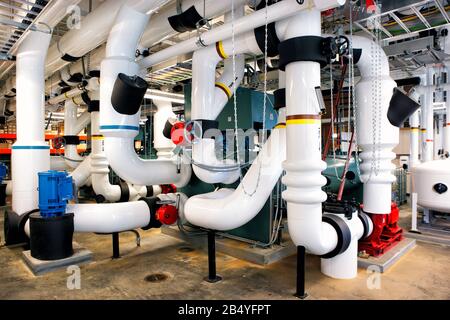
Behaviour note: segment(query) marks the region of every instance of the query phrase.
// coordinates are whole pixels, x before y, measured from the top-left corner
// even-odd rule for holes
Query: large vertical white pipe
[[[309,252],[319,255],[326,254],[337,246],[337,233],[330,224],[322,222],[322,202],[326,200],[326,195],[321,188],[326,183],[326,179],[320,174],[326,167],[326,163],[321,160],[321,122],[319,113],[320,109],[318,100],[315,91],[315,87],[320,86],[320,63],[311,61],[290,62],[285,68],[286,82],[286,102],[287,108],[286,127],[287,149],[286,160],[283,164],[286,174],[281,181],[288,187],[282,194],[287,203],[289,233],[294,243],[298,246],[304,246]],[[301,36],[321,36],[321,12],[314,8],[299,13],[288,21],[284,40]]]
[[[433,100],[434,102],[433,93],[433,85],[434,67],[427,67],[427,86],[425,90],[424,101],[425,114],[424,121],[426,131],[424,137],[425,139],[423,143],[424,146],[423,161],[424,162],[432,161],[434,157],[434,121]]]
[[[79,131],[76,133],[76,124],[78,117],[78,107],[71,99],[67,99],[65,103],[64,108],[65,108],[64,113],[64,132],[66,136],[71,136],[78,135]],[[78,154],[77,145],[73,144],[65,144],[65,156],[67,164],[68,165],[73,168],[75,168],[82,162],[84,158]]]
[[[102,195],[107,200],[111,202],[115,202],[119,200],[121,196],[121,189],[119,185],[112,185],[109,180],[109,163],[106,157],[103,148],[104,139],[99,130],[99,112],[96,111],[91,113],[91,131],[92,135],[91,142],[92,146],[91,161],[91,168],[92,186],[96,195]]]
[[[412,168],[419,164],[420,164],[419,157],[419,110],[417,110],[414,114],[410,116],[409,120],[410,128],[410,152],[409,167]]]
[[[358,142],[362,150],[360,156],[363,161],[361,165],[361,179],[364,185],[364,211],[374,214],[389,214],[391,210],[391,187],[396,178],[392,172],[395,168],[392,161],[396,156],[392,150],[399,143],[399,129],[390,123],[387,117],[389,105],[396,84],[390,75],[388,59],[382,48],[370,39],[363,37],[353,36],[353,48],[362,50],[361,56],[357,64],[361,74],[361,79],[356,86]],[[376,64],[376,69],[372,66]]]
[[[38,172],[49,170],[50,164],[49,146],[45,143],[44,128],[45,123],[44,112],[44,64],[51,37],[50,33],[30,32],[29,36],[20,44],[16,58],[16,70],[17,108],[16,112],[17,132],[17,139],[12,148],[12,168],[13,190],[12,208],[19,216],[38,207]]]

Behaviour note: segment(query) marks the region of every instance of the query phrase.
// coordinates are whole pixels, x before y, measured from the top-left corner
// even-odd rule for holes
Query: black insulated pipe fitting
[[[286,89],[284,88],[280,88],[282,89],[278,89],[273,92],[274,98],[274,109],[277,110],[282,109],[280,108],[286,107]]]
[[[54,217],[43,217],[37,212],[30,215],[30,252],[32,257],[41,260],[57,260],[67,258],[73,254],[73,248],[72,244],[74,229],[74,213],[69,213]]]
[[[80,140],[79,136],[75,135],[65,135],[64,137],[63,135],[65,145],[78,145],[80,144]]]
[[[163,129],[163,134],[165,138],[170,139],[171,139],[171,132],[173,125],[169,120],[167,120]]]
[[[302,36],[285,40],[279,44],[279,53],[280,57],[279,62],[279,69],[285,72],[285,66],[293,62],[302,61],[310,61],[320,63],[321,67],[325,66],[329,63],[330,57],[330,49],[328,48],[330,44],[330,39],[317,36]]]
[[[128,202],[129,200],[130,195],[130,191],[127,183],[123,181],[120,181],[119,184],[121,192],[119,202]]]
[[[390,101],[389,108],[387,113],[387,117],[389,121],[392,125],[397,127],[401,127],[406,120],[420,107],[420,104],[415,101],[409,97],[400,90],[394,87],[394,92],[392,97]]]
[[[327,259],[332,258],[344,252],[349,247],[351,240],[351,232],[348,226],[343,219],[333,214],[323,214],[322,221],[331,225],[336,231],[338,240],[336,246],[333,250],[328,253],[321,256],[321,258]]]
[[[276,32],[275,23],[274,22],[267,24],[267,57],[274,57],[279,54],[278,47],[280,43],[279,39]],[[264,53],[265,51],[265,25],[259,27],[254,29],[254,33],[255,39],[260,50]]]
[[[196,30],[197,25],[202,26],[205,24],[203,17],[199,14],[194,5],[183,12],[174,16],[168,17],[168,21],[171,27],[177,32],[182,33],[188,31]]]
[[[4,237],[6,246],[12,246],[26,244],[29,242],[29,238],[25,233],[24,228],[30,214],[40,211],[36,209],[26,213],[22,215],[19,215],[13,211],[5,210],[4,217]]]
[[[152,228],[160,228],[162,224],[161,223],[160,221],[156,219],[156,212],[158,208],[158,207],[157,203],[159,199],[156,197],[143,197],[138,200],[140,201],[144,201],[147,205],[149,209],[150,220],[148,225],[140,228],[144,230],[148,230]]]
[[[137,113],[140,109],[141,103],[147,90],[148,86],[147,82],[142,78],[136,75],[132,76],[127,75],[122,73],[119,73],[114,85],[113,91],[111,97],[111,101],[112,105],[116,112],[126,115],[133,115]]]

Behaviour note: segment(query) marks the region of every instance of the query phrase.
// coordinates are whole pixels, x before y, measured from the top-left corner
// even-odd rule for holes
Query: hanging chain
[[[381,20],[381,15],[379,15],[380,4],[376,0],[375,7],[376,5],[375,15],[373,19],[373,24],[375,36],[375,41],[371,43],[371,54],[373,61],[371,65],[371,75],[372,79],[371,86],[372,110],[371,114],[372,128],[372,146],[371,150],[372,152],[370,173],[367,182],[370,181],[374,174],[376,177],[379,173],[380,167],[381,145],[381,122],[382,118],[381,97],[381,55],[379,51],[381,39],[381,32],[380,28]]]
[[[263,104],[263,118],[262,133],[263,137],[261,140],[261,144],[264,145],[266,136],[265,132],[266,128],[266,117],[267,95],[267,59],[268,37],[268,0],[265,0],[265,31],[264,54],[264,81],[263,85],[264,89]],[[238,132],[237,103],[237,99],[236,95],[237,85],[233,86],[234,121],[235,139],[236,144],[237,156],[237,164],[239,168],[241,167],[240,150]],[[232,0],[231,7],[231,17],[232,39],[232,55],[233,75],[233,79],[236,79],[236,64],[235,60],[236,56],[235,51],[234,9],[234,0]],[[256,160],[259,166],[257,179],[255,187],[252,192],[248,192],[245,187],[243,183],[243,178],[242,171],[240,171],[240,182],[243,191],[245,195],[249,196],[253,196],[258,189],[260,183],[261,177],[262,165],[262,161],[257,156]]]
[[[359,148],[358,141],[358,122],[356,108],[358,107],[355,92],[355,85],[354,64],[354,60],[353,41],[350,41],[349,46],[349,51],[350,55],[349,64],[350,68],[349,73],[349,80],[348,80],[351,90],[349,90],[350,97],[348,97],[349,103],[351,98],[353,120],[354,132],[354,138],[353,143],[355,150],[355,160],[357,173],[359,178],[361,176],[359,162],[358,152]],[[353,7],[352,9],[353,2],[351,2],[349,6],[349,11],[350,9],[349,15],[350,22],[349,20],[350,27],[350,38],[353,39]]]

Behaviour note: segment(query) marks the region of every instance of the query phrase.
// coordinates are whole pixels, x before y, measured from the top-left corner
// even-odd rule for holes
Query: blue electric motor
[[[3,183],[3,180],[6,176],[8,171],[8,167],[3,163],[0,163],[0,184]]]
[[[66,209],[67,201],[73,199],[73,192],[72,177],[65,171],[58,171],[51,170],[38,173],[39,181],[39,206],[41,217],[52,217],[64,215]]]

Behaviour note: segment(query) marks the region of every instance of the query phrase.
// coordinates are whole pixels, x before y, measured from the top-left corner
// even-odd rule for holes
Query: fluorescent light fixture
[[[182,94],[167,92],[162,91],[158,90],[148,89],[144,97],[147,99],[158,100],[172,102],[182,104],[184,104],[184,95]]]
[[[184,103],[184,99],[180,99],[169,97],[157,96],[149,94],[145,94],[147,95],[143,96],[147,99],[157,100],[164,101],[172,102],[182,104]]]

